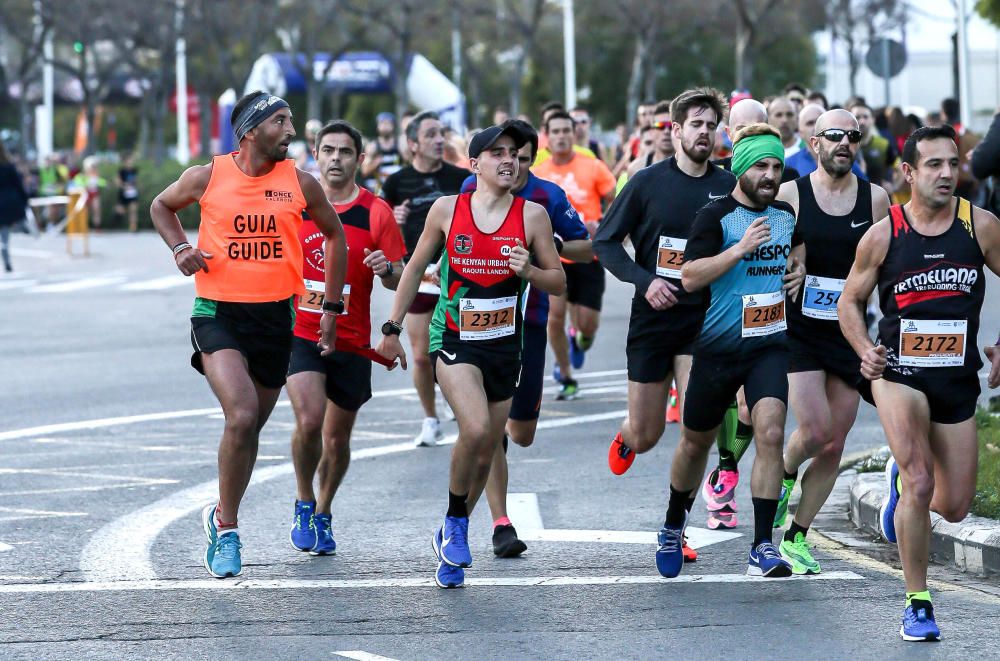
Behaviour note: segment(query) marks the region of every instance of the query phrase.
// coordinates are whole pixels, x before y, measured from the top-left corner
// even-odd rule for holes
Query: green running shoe
[[[568,401],[577,399],[579,395],[579,387],[577,381],[573,379],[566,379],[561,382],[561,388],[559,392],[556,396],[556,401]]]
[[[790,496],[795,484],[795,479],[782,479],[782,487],[778,501],[778,505],[773,525],[773,528],[780,528],[784,526],[788,511],[788,505]]]
[[[820,565],[812,556],[809,549],[809,545],[804,535],[799,531],[795,536],[794,541],[782,540],[779,550],[783,558],[791,563],[793,574],[802,575],[813,575],[821,573]]]

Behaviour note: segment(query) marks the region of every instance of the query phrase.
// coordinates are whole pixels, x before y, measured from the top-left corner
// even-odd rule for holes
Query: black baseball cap
[[[519,149],[529,142],[527,137],[516,125],[506,122],[498,126],[494,125],[482,130],[475,135],[469,143],[468,152],[470,158],[478,158],[483,151],[488,149],[493,146],[498,139],[503,135],[509,135],[514,141],[516,149]]]

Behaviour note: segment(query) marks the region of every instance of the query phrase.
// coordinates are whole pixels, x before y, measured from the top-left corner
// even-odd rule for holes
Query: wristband
[[[378,274],[380,278],[385,278],[389,277],[393,275],[394,271],[393,265],[391,261],[387,261],[386,266],[386,270],[384,273]]]
[[[179,243],[172,248],[172,253],[175,258],[181,252],[189,248],[192,248],[192,246],[189,242],[186,241]]]
[[[563,249],[564,245],[564,241],[558,235],[554,234],[553,239],[558,254],[562,254]]]

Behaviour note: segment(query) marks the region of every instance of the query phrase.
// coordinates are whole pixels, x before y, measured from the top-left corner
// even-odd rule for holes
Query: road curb
[[[932,532],[930,550],[932,560],[978,576],[1000,576],[1000,522],[971,515],[959,523],[949,523],[937,514],[931,513]],[[879,509],[887,494],[887,488],[884,475],[880,473],[858,474],[851,483],[849,516],[854,525],[865,532],[880,536],[879,523]]]

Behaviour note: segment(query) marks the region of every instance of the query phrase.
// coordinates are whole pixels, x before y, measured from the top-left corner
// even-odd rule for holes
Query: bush
[[[138,224],[140,229],[153,229],[149,211],[150,206],[154,198],[168,186],[179,178],[186,168],[197,163],[185,166],[175,161],[164,161],[159,167],[151,160],[135,161],[138,172],[139,207]],[[119,163],[103,162],[99,167],[100,176],[105,179],[107,184],[101,193],[102,228],[111,229],[126,229],[128,220],[124,215],[115,213],[119,198],[119,190],[116,182],[119,168]],[[200,218],[199,206],[195,204],[181,211],[179,217],[185,229],[197,229]]]
[[[996,415],[980,410],[977,414],[977,421],[979,444],[979,465],[976,495],[972,507],[972,512],[976,515],[1000,520],[1000,419]]]

